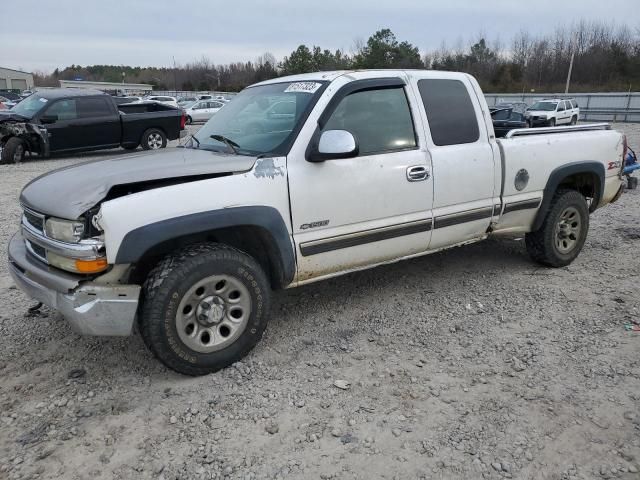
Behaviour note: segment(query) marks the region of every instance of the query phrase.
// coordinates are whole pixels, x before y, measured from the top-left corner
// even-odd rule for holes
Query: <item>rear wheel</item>
[[[139,319],[143,339],[155,356],[169,368],[187,375],[201,375],[214,372],[243,358],[260,340],[265,329],[269,314],[270,288],[265,274],[255,260],[241,251],[219,244],[206,243],[190,246],[166,257],[150,272],[143,288],[143,299]]]
[[[144,150],[156,150],[161,148],[165,148],[167,144],[167,140],[166,136],[163,131],[153,128],[145,131],[142,136],[141,145]]]
[[[191,125],[193,122],[192,117],[188,116],[186,118],[186,124]]]
[[[20,163],[24,160],[25,154],[25,145],[23,140],[16,137],[12,137],[5,143],[2,149],[2,155],[1,153],[0,163],[5,164],[16,163],[14,164]]]
[[[575,115],[573,115],[570,124],[572,125],[576,125],[578,120],[577,116]]]
[[[550,267],[560,267],[568,265],[578,256],[585,242],[589,226],[589,213],[586,200],[582,194],[573,190],[561,190],[556,192],[542,226],[537,231],[526,234],[525,239],[526,248],[531,258],[537,262]]]

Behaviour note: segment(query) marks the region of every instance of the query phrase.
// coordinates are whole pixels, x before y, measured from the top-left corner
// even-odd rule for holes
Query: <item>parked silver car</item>
[[[223,102],[211,100],[200,100],[192,103],[182,105],[182,107],[185,111],[187,118],[187,124],[190,124],[194,122],[206,122],[225,105]]]

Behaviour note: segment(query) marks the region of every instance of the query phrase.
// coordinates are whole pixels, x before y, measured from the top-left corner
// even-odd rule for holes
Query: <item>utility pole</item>
[[[174,69],[173,68],[174,78],[174,90],[177,97],[177,78],[176,67],[175,56],[172,56],[173,61],[173,65]]]
[[[574,60],[575,52],[575,42],[576,44],[575,38],[576,34],[573,34],[571,40],[570,47],[571,51],[571,55],[570,60],[568,72],[565,89],[565,94],[568,94],[569,90]]]

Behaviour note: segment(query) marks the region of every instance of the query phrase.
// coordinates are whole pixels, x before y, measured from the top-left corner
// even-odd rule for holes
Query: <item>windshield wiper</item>
[[[237,143],[230,139],[222,135],[220,135],[214,134],[209,137],[217,141],[224,143],[232,150],[235,155],[238,155],[238,151],[237,149],[241,147],[237,144]]]
[[[190,136],[192,140],[196,142],[197,146],[198,149],[200,146],[200,142],[192,133]]]

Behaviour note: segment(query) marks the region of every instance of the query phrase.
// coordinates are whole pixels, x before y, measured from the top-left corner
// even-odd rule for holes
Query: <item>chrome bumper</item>
[[[85,335],[114,336],[125,336],[131,334],[139,299],[140,285],[103,285],[92,283],[81,283],[84,277],[66,273],[48,266],[28,253],[22,235],[18,232],[10,241],[8,251],[10,273],[17,286],[32,298],[60,312],[70,324],[75,332]]]

